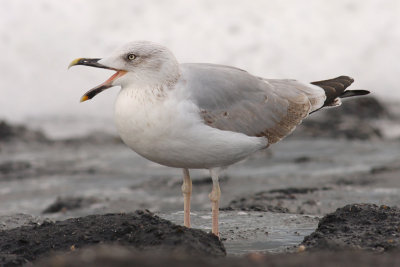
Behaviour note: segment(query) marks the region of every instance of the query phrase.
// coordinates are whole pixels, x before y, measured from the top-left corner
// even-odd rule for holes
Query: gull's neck
[[[165,99],[168,93],[175,89],[175,85],[178,83],[181,73],[179,72],[174,75],[170,75],[166,78],[162,79],[156,79],[160,77],[156,77],[137,75],[133,74],[130,80],[121,84],[121,89],[119,97],[126,98],[126,100],[130,99],[134,101],[138,100],[141,102],[145,102],[149,101],[151,102]]]

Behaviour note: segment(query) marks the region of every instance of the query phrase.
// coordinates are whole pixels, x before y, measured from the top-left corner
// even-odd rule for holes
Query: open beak
[[[126,71],[113,68],[100,64],[98,61],[102,60],[98,58],[79,58],[74,60],[69,64],[68,68],[78,65],[82,65],[100,68],[110,69],[116,71],[116,73],[103,83],[99,85],[88,91],[81,97],[80,102],[83,102],[87,100],[91,99],[96,95],[104,90],[114,86],[113,81],[127,73],[126,72]]]

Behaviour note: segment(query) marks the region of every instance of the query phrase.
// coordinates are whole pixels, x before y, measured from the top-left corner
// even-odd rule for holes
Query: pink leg
[[[182,191],[184,198],[184,226],[188,227],[189,228],[191,227],[190,218],[190,203],[192,188],[192,182],[190,178],[189,171],[188,169],[183,169],[183,178]]]
[[[212,203],[212,233],[217,236],[219,237],[218,217],[219,215],[219,204],[221,193],[219,185],[218,176],[218,171],[215,169],[211,169],[210,172],[212,178],[213,184],[212,190],[210,194],[209,193],[209,197]]]

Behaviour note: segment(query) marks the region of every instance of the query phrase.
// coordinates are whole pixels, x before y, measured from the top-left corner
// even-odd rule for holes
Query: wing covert
[[[181,64],[183,77],[190,91],[191,100],[200,108],[200,115],[206,124],[217,129],[238,132],[251,136],[266,137],[270,144],[277,142],[293,131],[310,112],[322,106],[325,99],[325,95],[322,89],[300,83],[294,80],[268,80],[254,76],[243,70],[220,65],[206,64]]]

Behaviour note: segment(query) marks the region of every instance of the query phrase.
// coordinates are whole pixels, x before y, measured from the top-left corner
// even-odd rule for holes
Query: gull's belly
[[[210,168],[230,165],[244,158],[250,154],[266,146],[266,142],[263,138],[251,137],[238,133],[223,131],[209,127],[203,123],[193,110],[193,103],[170,101],[141,101],[127,97],[122,90],[115,104],[115,120],[118,132],[126,145],[145,158],[163,165],[182,168]]]

